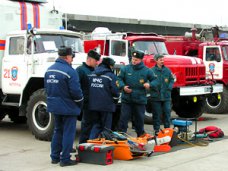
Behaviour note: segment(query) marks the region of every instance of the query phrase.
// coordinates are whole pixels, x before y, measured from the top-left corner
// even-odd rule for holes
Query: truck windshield
[[[40,53],[53,52],[57,52],[58,48],[59,48],[62,46],[68,46],[72,48],[75,52],[83,52],[82,40],[78,37],[67,36],[63,35],[37,35],[36,34],[34,43],[35,49],[35,53]]]
[[[134,48],[134,49],[143,51],[146,54],[153,55],[157,54],[161,54],[165,55],[169,53],[168,52],[167,50],[164,42],[152,41],[137,41],[132,44],[132,45]]]

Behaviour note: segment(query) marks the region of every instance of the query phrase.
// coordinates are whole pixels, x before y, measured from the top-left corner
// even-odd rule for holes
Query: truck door
[[[11,37],[7,37],[6,46],[4,56],[2,62],[2,87],[3,93],[10,94],[21,94],[22,91],[27,81],[26,81],[28,76],[27,69],[27,57],[25,54],[25,43],[26,37],[24,36],[9,36]]]
[[[203,54],[204,52],[203,58],[204,64],[205,62],[206,70],[206,76],[211,78],[210,75],[211,77],[210,71],[213,74],[214,78],[214,79],[218,80],[223,78],[223,61],[221,53],[221,48],[218,46],[205,46],[204,49]]]
[[[127,41],[125,40],[112,40],[111,38],[110,42],[109,51],[109,56],[113,58],[116,62],[116,64],[122,64],[126,65],[129,64],[128,52]]]
[[[223,61],[223,79],[226,84],[228,83],[228,46],[224,46],[222,47]]]

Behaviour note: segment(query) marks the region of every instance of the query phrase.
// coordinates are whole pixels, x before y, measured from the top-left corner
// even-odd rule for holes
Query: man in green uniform
[[[121,114],[119,122],[119,131],[126,132],[127,132],[128,124],[131,115],[133,115],[135,122],[135,129],[138,137],[143,135],[145,133],[144,128],[144,122],[145,106],[147,103],[147,96],[146,98],[147,91],[150,87],[150,81],[152,81],[153,74],[152,74],[151,70],[144,65],[143,61],[144,53],[140,51],[133,51],[132,55],[132,59],[130,64],[126,66],[121,68],[120,74],[118,76],[117,86],[122,90],[121,103]]]
[[[170,69],[165,66],[164,65],[164,56],[157,53],[154,57],[156,64],[151,70],[152,70],[154,76],[152,77],[154,78],[150,85],[152,102],[153,118],[153,123],[155,134],[159,133],[160,127],[160,120],[162,113],[164,117],[164,128],[169,128],[170,126],[171,105],[171,92],[174,82],[173,76],[170,70]]]

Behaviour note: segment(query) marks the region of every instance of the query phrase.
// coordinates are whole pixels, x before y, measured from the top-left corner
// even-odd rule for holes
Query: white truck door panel
[[[16,36],[18,37],[12,37],[8,38],[8,40],[6,44],[5,54],[2,61],[2,89],[3,93],[8,94],[21,94],[22,90],[23,90],[25,85],[27,82],[28,73],[27,64],[27,57],[25,54],[25,37],[21,36]]]
[[[213,75],[214,79],[218,80],[223,78],[223,60],[221,54],[221,49],[217,46],[205,46],[204,49],[203,61],[204,61],[206,68],[206,76],[210,78],[211,78],[211,76],[210,71]],[[219,59],[220,57],[220,61],[216,61],[218,57]]]

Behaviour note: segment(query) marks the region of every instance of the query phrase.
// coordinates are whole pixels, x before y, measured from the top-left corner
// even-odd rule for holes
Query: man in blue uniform
[[[121,114],[119,122],[119,131],[126,132],[128,127],[128,122],[132,114],[134,118],[135,129],[138,137],[143,135],[145,134],[144,127],[144,123],[145,105],[147,104],[147,100],[146,93],[147,95],[147,90],[149,90],[150,86],[149,82],[152,81],[152,74],[151,70],[144,65],[143,61],[144,53],[140,51],[133,51],[131,60],[131,64],[128,65],[122,68],[118,76],[119,79],[117,83],[119,88],[122,90],[121,105]]]
[[[155,133],[156,134],[158,133],[160,129],[161,116],[163,113],[164,119],[164,128],[169,128],[170,126],[171,105],[171,93],[174,82],[173,76],[170,70],[170,69],[165,66],[164,65],[164,56],[157,53],[154,57],[155,62],[156,60],[156,65],[151,69],[153,73],[154,77],[153,81],[151,83],[151,98],[152,102],[153,120],[153,125]]]
[[[113,73],[112,69],[114,66],[115,62],[112,58],[106,57],[107,58],[103,58],[102,62],[89,77],[90,82],[89,97],[89,108],[92,113],[91,114],[94,118],[94,127],[92,133],[91,138],[97,138],[99,134],[103,131],[105,127],[109,129],[111,129],[112,123],[112,113],[116,111],[116,106],[115,102],[118,101],[119,97],[119,91],[117,85],[116,86],[117,76]]]
[[[82,89],[81,91],[79,80],[77,73],[71,66],[73,59],[73,53],[71,47],[61,47],[58,52],[59,57],[52,66],[49,67],[45,74],[45,82],[44,82],[47,94],[47,111],[52,113],[54,116],[55,124],[54,133],[52,138],[51,147],[51,154],[52,164],[56,164],[60,161],[60,166],[69,166],[77,164],[76,161],[70,159],[71,157],[70,153],[72,149],[76,131],[76,123],[77,117],[80,113],[81,109],[80,108],[82,104],[83,98]]]
[[[93,72],[95,67],[97,66],[98,62],[100,59],[100,54],[99,54],[94,50],[90,50],[87,55],[87,59],[85,63],[84,61],[83,64],[76,69],[79,75],[81,86],[83,93],[84,96],[83,111],[81,126],[81,133],[79,141],[79,143],[86,143],[89,138],[93,123],[93,118],[88,108],[89,98],[89,82],[88,75],[89,75]]]

